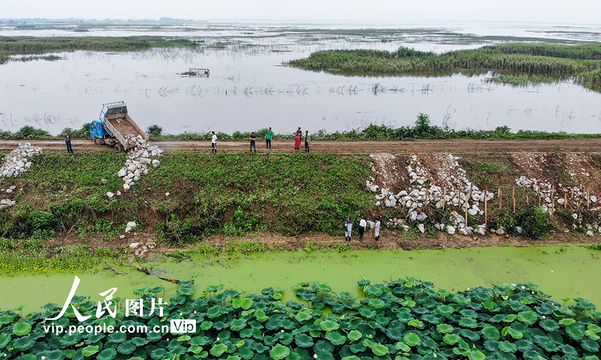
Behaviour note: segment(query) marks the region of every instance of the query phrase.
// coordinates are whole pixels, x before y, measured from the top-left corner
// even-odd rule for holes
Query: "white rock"
[[[588,231],[587,231],[586,235],[589,236],[594,236],[594,233],[590,230]]]
[[[108,179],[101,179],[101,183],[104,185],[106,185],[108,183]]]
[[[425,233],[425,228],[424,224],[420,223],[419,222],[418,227],[419,230],[422,234]]]
[[[134,228],[135,228],[137,224],[136,223],[136,222],[131,221],[133,222],[128,222],[126,226],[125,232],[129,232]]]
[[[106,193],[107,197],[112,198],[114,197],[114,193],[110,192],[108,192]]]
[[[136,242],[135,243],[131,243],[129,246],[131,247],[129,248],[135,249],[139,247],[140,243]]]
[[[152,166],[156,168],[156,167],[160,166],[160,161],[158,160],[153,160],[152,162]]]
[[[127,169],[125,168],[123,168],[119,170],[118,175],[119,177],[123,177],[127,175]]]
[[[500,236],[505,234],[505,230],[503,228],[499,228],[494,232],[498,235],[500,235]]]
[[[455,234],[456,229],[454,228],[456,227],[451,226],[447,226],[447,233],[451,235]]]
[[[123,187],[125,191],[129,190],[131,188],[129,184],[125,183],[124,185],[123,183]]]

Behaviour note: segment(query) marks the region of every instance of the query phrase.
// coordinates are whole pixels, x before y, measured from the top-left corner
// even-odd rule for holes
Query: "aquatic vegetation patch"
[[[222,285],[210,286],[199,294],[193,286],[193,281],[182,281],[175,295],[166,303],[161,299],[165,288],[143,288],[135,291],[139,303],[161,305],[145,315],[126,307],[126,300],[115,298],[100,304],[115,312],[96,316],[97,304],[82,296],[72,296],[71,307],[61,315],[61,308],[53,304],[46,305],[43,313],[36,313],[23,317],[12,311],[0,312],[0,355],[7,359],[31,359],[43,357],[47,359],[84,358],[109,359],[195,359],[200,358],[223,359],[408,359],[597,359],[600,347],[601,315],[592,303],[580,298],[574,299],[572,305],[561,305],[552,301],[533,284],[510,284],[486,288],[479,287],[455,293],[443,289],[435,290],[433,284],[416,278],[408,277],[387,283],[373,284],[368,280],[358,281],[364,295],[359,299],[347,291],[334,293],[328,284],[318,281],[303,283],[293,287],[297,300],[282,302],[284,288],[266,288],[259,294],[248,294],[234,290],[224,290]],[[181,332],[169,326],[173,323],[180,324],[183,319],[194,325]],[[89,318],[79,322],[77,314]],[[120,331],[107,332],[109,326]]]
[[[456,51],[440,54],[419,51],[403,47],[394,52],[371,50],[329,50],[312,53],[308,58],[291,61],[288,65],[308,70],[335,72],[350,75],[362,75],[433,76],[460,73],[469,75],[493,72],[495,79],[513,84],[523,84],[525,75],[531,76],[529,83],[538,81],[549,82],[550,77],[560,80],[572,79],[589,89],[600,92],[599,77],[601,53],[601,44],[590,44],[573,46],[542,44],[509,44],[498,46],[487,46],[477,49]]]

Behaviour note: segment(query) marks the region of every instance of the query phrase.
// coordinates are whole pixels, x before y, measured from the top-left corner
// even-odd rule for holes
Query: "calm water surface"
[[[323,129],[329,132],[360,129],[371,124],[384,124],[395,127],[413,124],[419,113],[429,114],[434,124],[459,129],[491,129],[505,125],[514,129],[594,133],[601,132],[601,94],[588,91],[570,82],[514,87],[489,82],[491,75],[418,78],[414,77],[352,77],[304,71],[281,65],[290,60],[305,57],[316,50],[361,48],[394,50],[401,46],[437,52],[479,47],[483,45],[511,42],[557,42],[571,44],[601,40],[601,26],[556,26],[535,24],[471,23],[467,24],[409,23],[310,23],[223,23],[214,23],[180,26],[117,26],[93,28],[87,33],[74,32],[72,27],[43,30],[18,30],[9,26],[0,27],[0,36],[83,36],[163,35],[188,38],[201,42],[200,50],[178,49],[155,49],[138,53],[108,53],[79,51],[59,54],[61,61],[11,62],[0,67],[0,129],[14,131],[26,125],[42,128],[54,134],[68,127],[77,128],[97,117],[103,103],[122,100],[128,104],[131,115],[143,129],[157,123],[167,133],[221,131],[225,132],[250,131],[272,126],[276,133],[289,133],[300,126],[313,132]],[[211,69],[210,78],[191,78],[178,75],[191,67],[202,67]]]

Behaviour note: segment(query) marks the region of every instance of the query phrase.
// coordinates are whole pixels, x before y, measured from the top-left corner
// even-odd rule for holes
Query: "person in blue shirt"
[[[256,152],[256,136],[254,132],[251,132],[250,139],[250,151],[252,152],[254,147],[254,152]]]
[[[73,154],[73,152],[71,144],[71,138],[70,131],[68,130],[66,130],[64,137],[65,137],[65,141],[68,153]]]

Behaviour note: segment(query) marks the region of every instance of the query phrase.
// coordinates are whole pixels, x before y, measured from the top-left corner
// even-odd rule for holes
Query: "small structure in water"
[[[205,68],[189,68],[189,71],[182,74],[182,75],[186,75],[190,77],[209,77],[210,75],[210,70]]]

